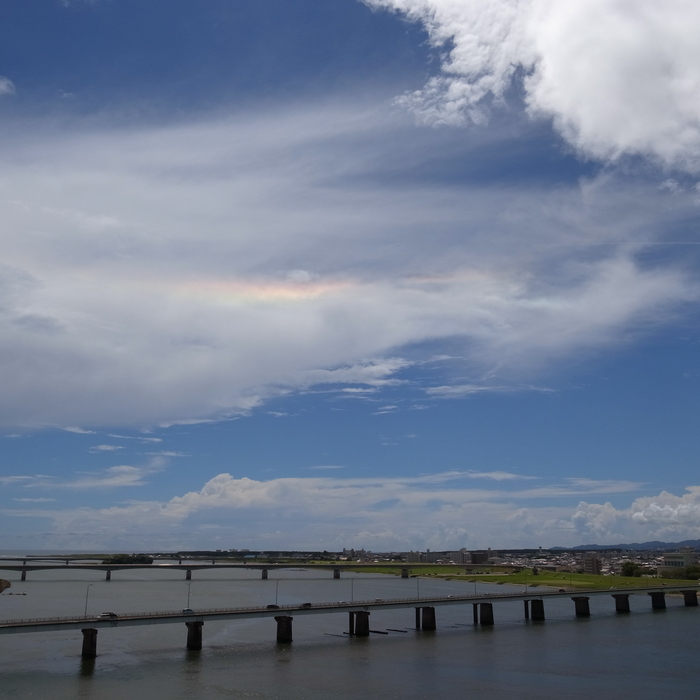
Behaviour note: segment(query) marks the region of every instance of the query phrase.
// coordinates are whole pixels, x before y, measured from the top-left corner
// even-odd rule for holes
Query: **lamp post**
[[[88,584],[86,591],[85,605],[84,616],[87,617],[88,599],[90,587],[94,584],[90,583],[92,584]]]
[[[420,576],[418,576],[416,577],[417,585],[417,598],[420,599]]]
[[[191,590],[191,586],[192,582],[190,580],[188,583],[187,606],[187,608],[190,609],[190,602]]]
[[[351,578],[351,602],[354,602],[354,578],[355,577]]]
[[[280,579],[276,580],[275,595],[275,605],[279,604],[278,603],[278,591]]]

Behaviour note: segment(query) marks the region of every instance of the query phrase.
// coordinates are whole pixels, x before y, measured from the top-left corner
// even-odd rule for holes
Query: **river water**
[[[437,632],[415,632],[413,609],[371,612],[372,630],[404,630],[362,638],[347,638],[347,613],[296,617],[293,644],[275,644],[276,623],[270,619],[204,623],[204,650],[190,653],[185,649],[186,629],[182,624],[100,629],[96,661],[81,660],[81,631],[0,635],[0,698],[67,700],[191,700],[254,698],[278,700],[472,698],[485,700],[515,697],[524,700],[612,698],[648,699],[697,693],[700,608],[684,608],[682,598],[667,596],[667,610],[652,612],[648,595],[632,596],[630,615],[616,615],[612,597],[591,597],[591,619],[576,619],[570,599],[545,600],[547,620],[541,624],[523,620],[522,602],[496,602],[494,628],[474,628],[471,605],[436,608]],[[259,571],[195,570],[191,587],[184,579],[184,572],[167,572],[154,567],[148,570],[114,572],[109,583],[101,572],[63,570],[31,572],[23,583],[16,572],[0,572],[0,577],[12,580],[12,587],[0,596],[0,619],[83,615],[87,596],[88,614],[179,610],[189,604],[194,609],[271,604],[363,600],[421,595],[473,593],[473,583],[347,573],[335,581],[329,572],[295,570],[273,571],[264,582]],[[506,592],[510,587],[478,583],[478,592]]]

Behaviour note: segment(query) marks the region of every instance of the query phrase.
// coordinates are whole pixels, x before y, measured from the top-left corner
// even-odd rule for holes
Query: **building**
[[[584,555],[583,562],[583,567],[584,573],[589,574],[595,574],[597,575],[601,573],[602,567],[601,561],[597,554],[592,553],[588,553]]]
[[[489,551],[474,551],[470,553],[471,564],[477,565],[482,564],[487,564],[489,558],[491,553],[489,549]]]
[[[682,576],[685,568],[698,564],[698,553],[691,547],[682,547],[678,552],[668,552],[663,554],[663,562],[659,566],[657,572],[659,576]]]

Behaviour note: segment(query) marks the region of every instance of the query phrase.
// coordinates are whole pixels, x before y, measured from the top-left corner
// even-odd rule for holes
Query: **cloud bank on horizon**
[[[441,74],[430,79],[425,87],[401,99],[427,124],[463,124],[469,120],[481,124],[487,120],[487,100],[502,101],[515,82],[521,85],[529,114],[551,118],[561,134],[585,156],[615,161],[626,155],[640,155],[694,173],[700,168],[700,53],[695,30],[700,22],[700,6],[692,0],[592,0],[585,2],[561,2],[557,0],[496,0],[486,3],[475,0],[363,0],[372,7],[393,9],[424,23],[434,44],[444,49]]]

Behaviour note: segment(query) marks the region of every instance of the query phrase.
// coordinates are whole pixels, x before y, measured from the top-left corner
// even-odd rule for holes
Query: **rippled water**
[[[546,600],[547,622],[533,624],[522,619],[522,602],[500,602],[494,605],[496,621],[494,628],[475,628],[471,623],[472,605],[437,608],[437,632],[413,631],[414,609],[371,612],[371,629],[404,629],[363,639],[346,637],[346,613],[296,617],[293,644],[277,646],[273,619],[205,622],[203,652],[185,650],[186,630],[183,624],[101,629],[98,636],[98,658],[93,662],[81,660],[81,631],[0,635],[0,698],[27,698],[119,700],[254,698],[304,699],[395,698],[540,698],[655,698],[677,693],[693,698],[697,690],[700,608],[684,608],[682,598],[667,596],[668,610],[652,612],[648,595],[631,597],[632,614],[615,615],[613,600],[607,596],[591,597],[591,619],[576,619],[570,599]],[[261,580],[259,571],[196,570],[190,587],[181,573],[153,569],[113,573],[109,583],[101,572],[61,570],[28,573],[29,581],[19,582],[19,572],[0,572],[14,585],[0,597],[0,619],[83,614],[89,583],[88,606],[90,615],[109,610],[119,613],[184,608],[190,593],[190,606],[197,609],[274,603],[276,595],[280,604],[415,596],[419,584],[421,595],[462,594],[475,590],[469,583],[358,574],[335,581],[329,572],[271,571],[269,581]],[[509,587],[479,584],[479,592],[504,591]]]

